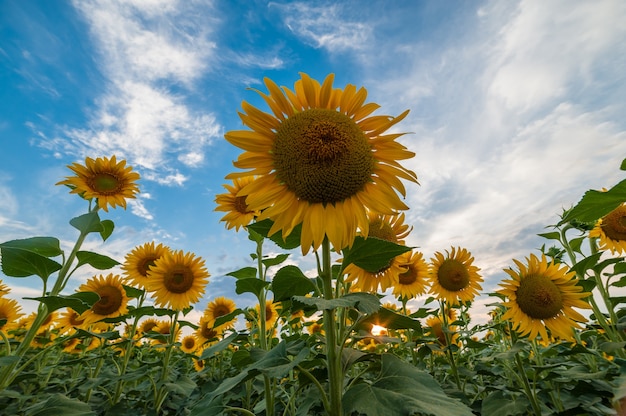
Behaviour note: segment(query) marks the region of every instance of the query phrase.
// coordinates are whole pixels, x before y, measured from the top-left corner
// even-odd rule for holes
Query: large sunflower
[[[0,297],[0,331],[4,331],[6,333],[8,330],[16,328],[18,320],[22,315],[20,306],[16,300],[7,298]]]
[[[610,249],[612,253],[616,253],[620,255],[626,253],[626,204],[622,204],[599,220],[597,222],[594,228],[590,231],[589,236],[599,238],[599,247],[604,250]]]
[[[248,171],[229,174],[226,178],[231,179],[258,175],[257,179],[242,189],[237,196],[245,196],[248,209],[261,211],[258,220],[272,219],[274,223],[268,234],[282,231],[283,238],[289,235],[296,225],[302,224],[301,249],[306,254],[311,247],[317,250],[326,236],[336,250],[351,245],[359,228],[366,237],[368,233],[367,211],[389,214],[408,208],[400,199],[396,192],[406,195],[401,179],[417,182],[415,173],[401,166],[397,161],[410,158],[415,155],[395,140],[404,133],[382,134],[407,116],[408,110],[396,117],[382,115],[370,116],[380,106],[374,103],[365,104],[367,93],[366,89],[349,85],[343,90],[333,88],[334,74],[328,75],[322,84],[301,72],[301,79],[295,82],[294,92],[285,87],[280,88],[268,78],[263,79],[270,95],[260,92],[273,114],[266,113],[245,102],[240,116],[244,124],[253,130],[235,130],[225,134],[226,140],[245,151],[234,163],[235,167]]]
[[[192,253],[184,253],[181,249],[165,254],[155,261],[155,265],[148,272],[148,278],[145,284],[146,289],[153,293],[156,305],[168,307],[175,310],[182,310],[197,302],[205,291],[205,287],[208,282],[209,273],[204,266],[205,262],[202,258],[196,256]]]
[[[567,339],[573,339],[573,329],[582,327],[576,322],[585,322],[586,318],[572,308],[591,308],[583,299],[592,294],[588,292],[583,292],[583,288],[577,284],[578,280],[574,271],[568,271],[567,265],[555,264],[552,260],[549,264],[544,254],[539,258],[532,254],[527,259],[527,266],[517,260],[513,260],[518,267],[518,271],[509,268],[504,270],[511,278],[500,283],[501,289],[496,292],[509,299],[502,304],[508,309],[501,318],[511,322],[516,330],[532,339],[536,338],[538,334],[545,340],[549,339],[546,327],[550,330],[552,336]]]
[[[108,212],[108,204],[113,208],[120,206],[126,209],[126,198],[135,198],[135,194],[140,191],[136,182],[140,177],[139,173],[133,172],[132,167],[126,165],[125,159],[117,162],[115,154],[110,159],[106,157],[94,159],[87,157],[84,165],[77,163],[67,166],[77,175],[68,177],[64,180],[57,183],[57,185],[66,185],[72,188],[71,193],[76,193],[87,199],[96,198],[99,207]]]
[[[155,261],[160,258],[166,253],[170,251],[169,247],[159,243],[156,247],[154,242],[150,242],[136,247],[125,257],[125,261],[121,268],[124,270],[126,279],[133,285],[144,289],[148,278],[148,271],[155,265]]]
[[[483,281],[481,277],[478,273],[480,269],[472,264],[474,259],[469,251],[465,249],[452,247],[450,251],[446,250],[446,255],[439,252],[435,252],[435,257],[430,259],[432,267],[430,279],[431,287],[430,293],[435,295],[440,299],[444,299],[451,305],[458,305],[458,304],[472,301],[482,288],[479,283]]]
[[[223,185],[229,192],[217,195],[215,201],[218,205],[215,211],[228,212],[219,220],[226,222],[227,229],[231,229],[234,227],[238,231],[240,227],[244,227],[251,223],[259,214],[259,211],[250,209],[246,203],[246,196],[238,196],[239,191],[246,186],[254,181],[254,176],[239,178],[234,178],[232,186],[227,184]]]
[[[79,292],[94,292],[98,294],[100,298],[91,308],[81,314],[80,318],[87,325],[105,318],[116,317],[124,314],[128,311],[127,307],[128,299],[126,292],[122,284],[122,278],[118,275],[109,274],[105,278],[102,275],[93,277],[83,284],[78,289]]]
[[[427,263],[423,258],[423,254],[418,251],[405,253],[399,256],[399,261],[405,270],[398,275],[398,281],[393,284],[393,295],[406,299],[411,299],[420,295],[426,292],[427,287],[429,280],[429,267]]]
[[[209,318],[213,322],[220,317],[230,314],[236,310],[236,305],[234,301],[225,297],[219,297],[208,303],[207,307],[205,311],[205,316]],[[224,329],[233,327],[236,321],[236,317],[234,319],[221,325],[216,327]]]

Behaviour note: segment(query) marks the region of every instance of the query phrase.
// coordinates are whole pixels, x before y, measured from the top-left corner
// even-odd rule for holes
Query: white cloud
[[[344,18],[346,14],[340,5],[335,3],[317,5],[312,3],[296,2],[285,4],[272,3],[269,5],[278,7],[283,15],[284,22],[293,33],[318,48],[325,48],[336,52],[362,48],[372,36],[372,30],[369,24],[357,21],[349,21]]]

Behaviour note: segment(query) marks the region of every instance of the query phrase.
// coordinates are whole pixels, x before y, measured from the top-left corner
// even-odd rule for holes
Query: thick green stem
[[[326,337],[326,350],[329,387],[329,404],[330,408],[326,409],[329,416],[342,416],[342,404],[343,374],[341,364],[341,348],[337,343],[338,338],[335,311],[334,309],[325,309],[323,312],[323,324]],[[320,275],[323,285],[323,292],[324,298],[328,300],[333,299],[334,295],[334,290],[332,285],[331,256],[330,244],[327,238],[325,238],[322,247],[322,266],[320,270]]]
[[[535,390],[531,387],[528,379],[526,375],[526,372],[520,357],[518,353],[515,353],[515,359],[516,365],[519,373],[519,377],[522,381],[523,387],[534,411],[535,415],[540,416],[542,415],[541,408],[537,399]]]
[[[454,377],[457,386],[459,390],[463,390],[463,388],[458,371],[454,354],[454,352],[452,349],[452,335],[449,330],[448,313],[448,306],[446,302],[442,300],[440,304],[441,308],[442,318],[442,331],[444,335],[446,342],[446,346],[445,346],[451,367],[451,371]]]

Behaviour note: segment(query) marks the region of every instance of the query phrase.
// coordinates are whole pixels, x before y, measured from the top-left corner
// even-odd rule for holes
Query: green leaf
[[[368,315],[377,312],[381,307],[380,299],[376,296],[372,294],[366,293],[350,293],[343,296],[343,298],[354,302],[354,307],[361,312]]]
[[[571,271],[575,271],[578,276],[585,276],[587,270],[592,269],[597,263],[603,252],[598,252],[584,258],[574,265],[571,269]]]
[[[75,254],[78,261],[77,267],[88,264],[95,268],[99,270],[107,270],[116,266],[120,264],[119,262],[107,256],[99,254],[94,252],[86,251],[79,251]]]
[[[272,289],[275,301],[282,301],[290,299],[293,296],[303,296],[316,290],[316,286],[310,279],[306,277],[298,267],[292,265],[288,265],[278,270],[272,281]]]
[[[133,287],[132,286],[122,285],[124,287],[127,297],[131,298],[140,298],[145,292],[144,290]]]
[[[60,415],[69,416],[91,416],[96,414],[87,403],[85,403],[77,399],[73,399],[61,394],[53,394],[44,401],[40,401],[26,409],[26,414],[30,416],[56,416]]]
[[[583,197],[576,206],[566,212],[559,225],[575,220],[589,223],[594,222],[598,219],[604,216],[626,201],[626,180],[624,180],[605,192],[590,190],[585,193]]]
[[[496,391],[489,394],[482,402],[481,415],[488,416],[502,416],[530,414],[530,406],[527,397],[515,392],[510,392]]]
[[[142,306],[144,307],[136,308],[131,310],[126,314],[133,317],[152,316],[166,316],[164,315],[172,316],[176,314],[177,312],[170,309],[164,308],[156,308],[152,306]]]
[[[248,229],[256,232],[264,237],[268,238],[283,249],[289,250],[294,249],[300,246],[301,232],[301,225],[296,226],[292,231],[287,238],[283,238],[282,232],[277,232],[270,236],[268,234],[274,222],[269,219],[264,220],[248,225]]]
[[[71,219],[70,223],[73,227],[77,229],[82,233],[86,233],[97,232],[101,233],[104,229],[98,214],[95,210],[91,212],[87,213]]]
[[[232,312],[228,314],[219,317],[215,319],[215,321],[213,325],[214,327],[218,327],[233,320],[234,319],[239,315],[244,313],[245,312],[241,309],[237,308]]]
[[[343,249],[344,257],[342,264],[342,270],[350,264],[353,264],[371,273],[375,273],[388,266],[393,258],[401,254],[411,250],[411,248],[376,238],[372,238],[364,239],[363,237],[357,236],[351,248],[347,248]]]
[[[537,235],[539,236],[548,239],[558,240],[559,241],[561,240],[560,233],[558,232],[551,232],[547,233],[541,233]]]
[[[378,325],[392,330],[407,329],[413,329],[421,332],[422,327],[420,321],[416,319],[413,319],[405,315],[399,314],[389,309],[381,307],[377,312],[368,316],[359,323],[359,328],[363,328],[369,331],[372,325]]]
[[[2,264],[2,272],[8,276],[17,277],[24,277],[36,275],[45,280],[53,273],[61,269],[61,264],[49,258],[62,254],[60,247],[59,240],[51,237],[33,237],[33,238],[14,240],[0,244],[0,252]]]
[[[35,300],[43,303],[47,306],[48,312],[51,312],[63,308],[70,308],[80,314],[84,312],[96,303],[100,298],[98,294],[94,292],[80,292],[65,296],[61,295],[57,296],[48,296],[31,298],[27,297],[23,299]]]
[[[439,384],[428,374],[390,354],[383,354],[381,375],[371,384],[362,383],[354,385],[347,390],[343,398],[343,410],[346,415],[355,412],[368,416],[404,416],[418,414],[441,416],[473,416],[471,409],[452,397],[447,396]]]
[[[108,219],[106,219],[101,221],[102,230],[100,232],[101,238],[102,236],[103,241],[106,241],[112,234],[114,230],[114,222]]]
[[[319,310],[330,310],[342,307],[353,307],[366,314],[374,312],[380,308],[380,301],[377,296],[365,293],[351,293],[341,297],[333,299],[326,299],[314,297],[294,296],[293,299],[305,305],[314,306]]]
[[[236,290],[235,290],[237,294],[250,293],[254,294],[258,297],[263,289],[267,287],[271,283],[255,278],[248,278],[246,279],[241,279],[236,281]]]
[[[269,267],[280,264],[286,260],[289,256],[289,254],[280,254],[275,257],[271,258],[267,258],[262,260],[263,264],[267,267]]]
[[[257,278],[257,269],[253,267],[246,267],[236,271],[228,273],[226,275],[234,277],[238,279]]]
[[[626,171],[626,159],[624,159],[621,164],[620,166],[620,170],[622,170]]]

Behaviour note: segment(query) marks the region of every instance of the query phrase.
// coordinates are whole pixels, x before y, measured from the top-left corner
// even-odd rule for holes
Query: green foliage
[[[53,273],[61,269],[62,265],[49,258],[56,257],[62,254],[60,247],[59,240],[52,237],[32,237],[32,238],[13,240],[0,244],[0,254],[2,258],[2,272],[8,276],[15,277],[24,277],[36,275],[45,280]]]
[[[388,266],[393,258],[403,253],[410,251],[411,248],[393,243],[388,241],[376,238],[365,238],[357,236],[352,246],[343,250],[344,257],[342,264],[342,270],[350,264],[353,264],[371,273],[375,273]]]

